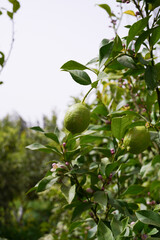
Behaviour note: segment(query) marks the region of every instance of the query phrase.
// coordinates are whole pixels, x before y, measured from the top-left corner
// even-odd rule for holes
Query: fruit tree
[[[105,3],[97,5],[105,11],[115,33],[114,39],[103,39],[100,44],[98,56],[85,64],[72,60],[65,63],[60,69],[69,73],[74,81],[81,85],[90,85],[90,89],[79,104],[73,104],[66,113],[64,121],[64,129],[58,137],[53,131],[49,133],[39,127],[33,127],[34,130],[42,132],[43,136],[53,140],[53,145],[30,144],[27,148],[46,152],[54,152],[59,158],[51,159],[52,163],[51,171],[29,191],[35,190],[38,192],[51,190],[56,183],[67,200],[63,210],[68,209],[72,210],[72,215],[69,220],[68,239],[75,239],[71,236],[78,228],[80,232],[78,239],[116,240],[123,239],[160,239],[160,193],[159,189],[160,183],[160,90],[160,60],[159,56],[160,32],[160,0],[116,0],[122,15],[127,13],[130,18],[135,19],[134,24],[125,26],[128,30],[127,36],[121,37],[116,33],[121,21],[122,16],[118,15]],[[91,104],[87,104],[87,99],[91,91],[95,92],[95,99]],[[122,8],[127,5],[128,11]]]

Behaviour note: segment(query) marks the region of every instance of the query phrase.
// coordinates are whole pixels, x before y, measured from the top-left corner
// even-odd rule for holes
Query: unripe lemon
[[[150,136],[149,131],[144,127],[146,126],[135,126],[137,127],[130,128],[126,134],[123,141],[124,146],[130,153],[137,154],[141,153],[145,150],[147,149],[147,148],[150,144]]]
[[[88,127],[90,120],[90,112],[88,108],[83,104],[82,103],[78,103],[73,105],[67,110],[64,120],[64,124],[65,128],[73,134],[77,133],[81,133],[82,132]]]

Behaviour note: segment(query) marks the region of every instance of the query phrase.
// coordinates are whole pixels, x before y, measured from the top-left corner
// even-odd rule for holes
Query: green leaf
[[[93,238],[97,232],[97,225],[96,225],[88,231],[88,233],[87,237],[89,238]]]
[[[100,58],[96,57],[92,59],[85,65],[89,65],[93,64],[98,63],[99,59]]]
[[[125,192],[122,193],[122,195],[137,195],[141,193],[145,190],[145,187],[138,185],[132,185],[128,187]]]
[[[52,139],[54,141],[59,144],[59,141],[57,136],[55,135],[57,134],[51,133],[45,133],[44,135],[48,138]]]
[[[107,4],[98,4],[98,6],[105,10],[108,14],[109,16],[113,16],[113,14],[112,14],[110,6]]]
[[[154,28],[152,32],[151,41],[152,46],[154,46],[160,38],[160,26],[159,26],[155,28]]]
[[[111,157],[111,153],[110,150],[105,147],[94,147],[93,150],[94,150],[101,153],[105,156],[107,157]]]
[[[137,211],[136,214],[137,217],[142,223],[151,225],[155,226],[160,227],[160,215],[157,213],[150,210],[140,210],[142,211]]]
[[[108,111],[105,105],[103,104],[99,104],[93,109],[92,114],[102,115],[103,116],[107,116],[108,115]]]
[[[152,66],[148,65],[145,70],[145,72],[144,76],[146,84],[149,90],[154,90],[157,86],[158,85],[157,80],[158,76],[157,75],[157,71],[155,67],[156,66]]]
[[[115,163],[110,163],[106,165],[105,172],[106,177],[109,177],[110,175],[113,171],[114,170],[117,168],[118,164],[118,162],[113,162]]]
[[[35,187],[30,188],[27,192],[26,195],[33,191],[36,191],[37,189],[36,185]]]
[[[160,0],[155,0],[153,3],[153,9],[154,9],[160,6]]]
[[[140,20],[139,21],[134,23],[130,28],[127,39],[127,46],[128,46],[130,42],[134,39],[134,37],[139,35],[143,29],[147,26],[149,18],[150,17],[145,17],[147,18],[144,18]]]
[[[71,224],[69,228],[69,232],[71,232],[76,228],[84,223],[84,221],[79,221],[75,222],[71,223]]]
[[[72,215],[72,221],[76,221],[81,215],[82,213],[90,209],[91,209],[92,205],[92,203],[86,202],[84,203],[82,203],[75,207],[75,208]]]
[[[117,34],[116,37],[114,39],[114,43],[113,50],[111,51],[116,52],[120,52],[123,48],[121,39]]]
[[[135,69],[136,67],[135,63],[132,57],[125,55],[118,57],[117,60],[120,64],[128,68]]]
[[[111,228],[115,238],[119,235],[121,234],[122,230],[122,225],[121,221],[118,221],[115,217],[114,215],[111,222]]]
[[[95,142],[99,141],[98,142],[102,140],[104,137],[103,136],[89,135],[84,135],[86,136],[82,136],[80,140],[80,144],[83,145],[87,143],[91,143]]]
[[[103,191],[96,191],[94,194],[94,201],[101,205],[106,206],[107,204],[107,194]]]
[[[13,19],[13,13],[9,11],[7,11],[7,15],[12,19]]]
[[[107,40],[109,39],[103,39],[100,45],[99,54],[99,64],[100,68],[102,67],[110,56],[114,45],[114,42],[112,41]]]
[[[160,81],[160,62],[158,63],[154,66],[156,73],[157,77],[157,81]]]
[[[109,115],[108,113],[109,117],[111,115],[112,117],[116,116],[114,117],[119,116],[126,115],[131,116],[135,116],[140,117],[142,116],[137,113],[133,111],[125,110],[118,110],[120,111],[115,111],[110,113]]]
[[[62,192],[64,196],[69,204],[71,203],[75,196],[76,187],[77,186],[73,185],[70,187],[69,187],[64,184],[62,184],[61,189]]]
[[[81,64],[75,61],[71,60],[67,62],[60,68],[66,71],[71,70],[81,70],[90,69],[84,65]]]
[[[39,182],[37,186],[37,190],[35,191],[40,192],[44,191],[49,188],[54,184],[56,183],[59,178],[60,177],[53,178],[53,176],[51,175],[49,176],[44,178]]]
[[[67,70],[70,74],[72,76],[73,80],[82,85],[89,85],[91,84],[91,80],[88,74],[85,72],[81,70]]]
[[[140,176],[141,174],[142,178],[146,178],[144,177],[148,176],[148,174],[152,173],[153,169],[154,168],[150,165],[152,165],[150,161],[148,164],[142,166],[140,172]]]
[[[37,143],[34,143],[28,146],[26,146],[27,149],[35,151],[33,150],[37,150],[48,153],[53,153],[53,152],[61,156],[61,154],[58,150],[57,148],[53,147],[51,147],[47,146],[47,147],[41,144]]]
[[[97,88],[98,82],[99,81],[95,81],[91,84],[92,88]]]
[[[13,13],[16,13],[17,11],[20,7],[20,3],[16,0],[9,0],[9,2],[13,4]]]
[[[34,150],[43,150],[41,151],[45,150],[43,151],[48,150],[46,149],[48,148],[43,145],[38,143],[34,143],[26,147],[27,149]],[[51,150],[50,151],[51,153]]]
[[[5,60],[5,56],[3,52],[0,52],[0,64],[3,68],[3,66]]]
[[[152,162],[152,166],[153,166],[158,163],[160,163],[160,155],[156,155],[153,159]]]
[[[148,31],[144,31],[137,39],[135,43],[135,52],[138,52],[139,48],[140,50],[141,45],[149,35],[151,32],[151,30],[146,30]]]
[[[13,11],[15,14],[20,7],[20,5],[18,1],[14,1],[13,7]]]
[[[31,127],[30,129],[37,131],[44,132],[44,130],[38,126],[34,126],[36,127]]]
[[[114,238],[111,230],[104,224],[102,220],[100,220],[98,224],[97,234],[98,240],[114,240]]]
[[[111,125],[111,129],[113,136],[119,140],[121,140],[123,138],[128,126],[131,124],[131,118],[128,116],[123,116],[121,117],[116,117],[112,118]]]
[[[100,80],[107,80],[108,79],[108,75],[103,71],[101,73],[100,71],[97,77],[98,82]]]

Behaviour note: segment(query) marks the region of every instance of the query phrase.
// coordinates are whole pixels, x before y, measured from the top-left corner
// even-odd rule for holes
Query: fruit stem
[[[91,91],[92,91],[93,87],[92,86],[88,92],[87,92],[82,101],[83,104],[85,101],[85,100]]]

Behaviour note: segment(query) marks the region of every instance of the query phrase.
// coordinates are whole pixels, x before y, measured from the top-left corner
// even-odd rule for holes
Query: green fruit
[[[143,126],[137,126],[133,128],[131,128],[129,129],[124,138],[123,142],[124,146],[130,153],[137,154],[141,153],[145,150],[147,149],[150,144],[150,135],[148,130]]]
[[[83,104],[82,103],[78,103],[73,105],[67,110],[64,120],[64,124],[65,128],[73,134],[77,133],[81,133],[82,132],[88,127],[90,120],[90,112],[88,108]]]

